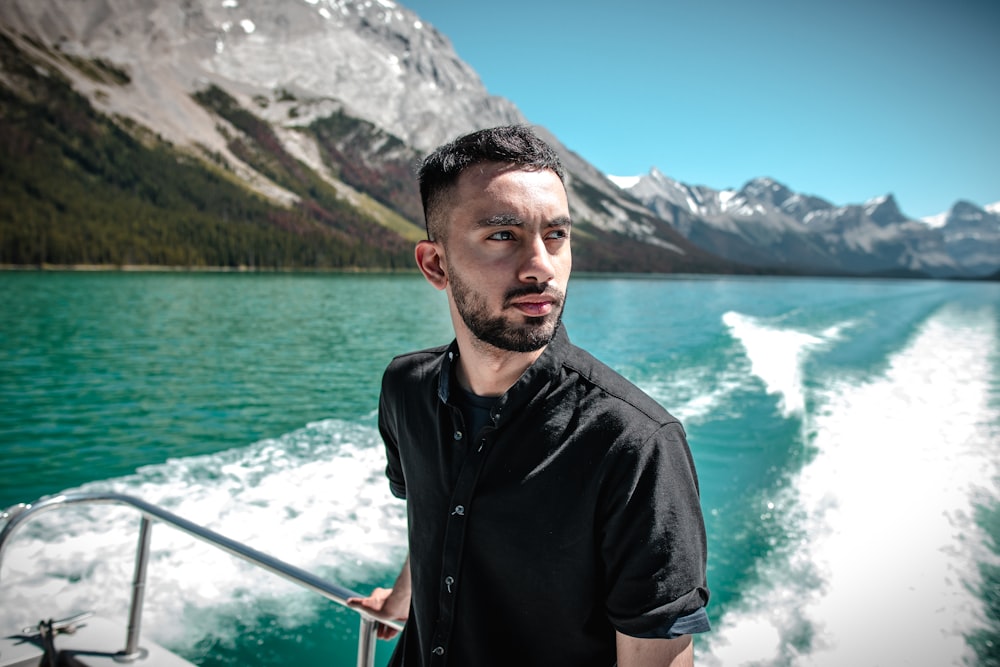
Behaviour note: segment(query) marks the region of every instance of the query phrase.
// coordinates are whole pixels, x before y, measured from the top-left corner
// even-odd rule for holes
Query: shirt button
[[[456,430],[453,436],[456,441],[461,440],[463,436],[463,434],[460,430]]]
[[[463,505],[457,505],[454,509],[452,513],[452,515],[464,516],[465,512],[465,509]]]
[[[454,578],[450,576],[447,576],[444,581],[446,585],[448,593],[452,593],[452,586],[455,582]]]
[[[433,649],[432,653],[433,653],[438,656],[444,655],[445,651],[445,650],[442,646],[438,646]]]

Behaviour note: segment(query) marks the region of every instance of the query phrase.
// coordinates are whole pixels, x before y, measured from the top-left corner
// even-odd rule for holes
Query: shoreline
[[[253,267],[244,265],[236,267],[220,266],[133,265],[91,264],[54,264],[44,263],[27,265],[17,264],[0,264],[0,272],[25,273],[67,272],[90,273],[172,273],[253,274],[419,274],[417,267],[398,268],[386,267]],[[1000,273],[982,277],[945,277],[894,275],[854,275],[850,274],[769,272],[765,271],[746,273],[690,273],[652,272],[646,273],[581,270],[573,273],[578,277],[602,277],[625,278],[633,277],[652,278],[686,277],[691,278],[799,278],[859,280],[943,281],[948,282],[997,282],[1000,278]]]
[[[307,267],[290,267],[280,268],[240,266],[236,267],[216,266],[133,265],[83,264],[46,264],[35,265],[0,264],[0,271],[19,272],[76,272],[87,273],[91,272],[150,273],[412,273],[417,272],[417,268],[365,267],[329,267],[325,268]]]

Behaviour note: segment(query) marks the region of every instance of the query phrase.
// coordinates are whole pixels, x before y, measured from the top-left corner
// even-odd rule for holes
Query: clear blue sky
[[[490,93],[511,99],[532,123],[546,126],[572,149],[608,175],[639,175],[654,166],[678,181],[717,188],[739,187],[752,177],[771,176],[799,192],[816,195],[842,206],[892,192],[907,215],[918,218],[943,212],[961,198],[981,206],[1000,201],[1000,0],[889,1],[731,0],[498,0],[405,0],[401,2],[450,38],[459,56],[475,69]]]

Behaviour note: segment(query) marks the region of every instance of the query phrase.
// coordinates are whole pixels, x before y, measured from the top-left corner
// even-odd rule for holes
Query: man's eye
[[[557,230],[553,230],[548,236],[549,239],[559,240],[569,238],[569,230],[565,229],[559,229]]]
[[[512,240],[514,237],[512,232],[504,230],[506,231],[498,231],[488,237],[488,239],[493,240],[498,240],[503,241]]]

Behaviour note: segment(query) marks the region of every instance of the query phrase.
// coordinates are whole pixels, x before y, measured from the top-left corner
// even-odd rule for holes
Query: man
[[[407,620],[390,665],[415,666],[567,665],[581,667],[692,665],[691,633],[707,631],[704,529],[694,468],[681,425],[659,405],[616,373],[570,343],[561,321],[571,267],[571,222],[561,164],[554,151],[525,127],[503,127],[471,133],[437,149],[421,166],[420,181],[428,238],[414,249],[418,267],[433,287],[446,291],[456,338],[451,345],[396,357],[384,374],[378,421],[388,457],[387,474],[393,494],[407,501],[409,554],[395,585],[349,603],[382,619]],[[395,634],[383,625],[381,638]]]

